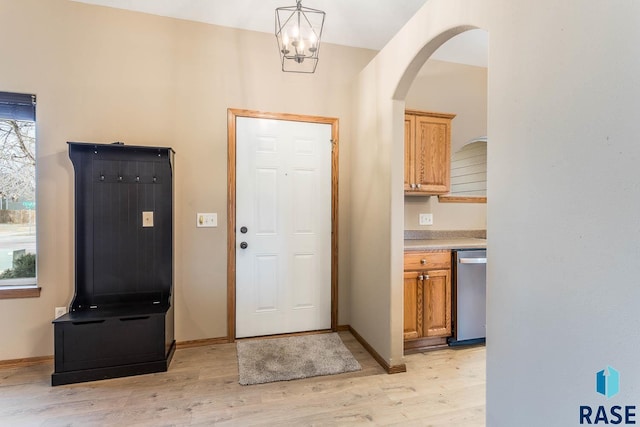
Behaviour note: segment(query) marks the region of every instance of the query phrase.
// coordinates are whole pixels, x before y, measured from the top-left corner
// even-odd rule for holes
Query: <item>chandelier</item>
[[[282,7],[277,8],[275,12],[275,33],[277,40],[283,72],[314,73],[317,65],[319,49],[325,15],[324,11],[303,7],[300,0],[296,0],[296,6]]]

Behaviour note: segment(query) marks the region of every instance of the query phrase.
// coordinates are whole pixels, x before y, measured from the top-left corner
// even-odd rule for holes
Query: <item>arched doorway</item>
[[[437,235],[444,230],[459,232],[467,230],[486,230],[486,164],[488,68],[487,59],[488,31],[477,29],[464,32],[447,41],[427,60],[418,73],[405,98],[405,109],[410,110],[455,114],[451,124],[450,160],[450,194],[436,197],[420,196],[404,197],[405,212],[404,216],[405,230],[417,231],[412,236],[424,236]],[[432,213],[434,220],[433,225],[425,226],[419,223],[419,213]],[[480,139],[484,142],[475,143],[476,149],[472,154],[467,144]]]
[[[445,41],[469,29],[486,28],[486,1],[429,1],[362,72],[354,91],[355,105],[355,135],[351,151],[365,154],[352,157],[352,214],[350,223],[351,239],[351,325],[385,362],[390,372],[403,365],[403,257],[404,213],[403,179],[404,163],[404,100],[412,83],[423,64]]]
[[[484,238],[486,234],[486,146],[464,150],[463,146],[479,136],[487,134],[487,56],[488,34],[484,29],[467,30],[445,42],[425,63],[417,74],[405,97],[405,111],[410,114],[404,119],[407,126],[405,138],[405,181],[418,174],[424,188],[426,179],[445,178],[442,188],[433,188],[446,193],[437,195],[426,195],[420,192],[408,192],[405,183],[404,212],[404,234],[407,239],[430,239],[432,243],[452,238]],[[421,268],[411,267],[411,257],[420,254],[405,251],[404,264],[403,336],[405,355],[443,346],[449,343],[472,338],[465,331],[473,330],[474,343],[485,337],[485,266],[475,266],[460,271],[474,271],[473,279],[483,281],[472,286],[458,286],[458,263],[450,259],[466,246],[440,248],[420,255],[447,260],[446,268],[431,268],[426,276]],[[426,125],[430,120],[436,123],[437,119],[417,120],[420,114],[450,116],[449,139],[436,138],[436,124]],[[426,224],[421,220],[425,216],[432,218]],[[406,241],[412,248],[417,241]]]

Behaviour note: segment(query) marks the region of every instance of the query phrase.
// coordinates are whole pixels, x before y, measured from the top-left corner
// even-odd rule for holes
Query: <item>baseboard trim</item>
[[[394,365],[389,365],[373,348],[358,332],[349,325],[339,325],[336,331],[349,331],[357,340],[385,370],[388,374],[392,374],[406,372],[406,364]],[[0,360],[0,368],[13,367],[20,367],[48,363],[54,361],[54,355],[45,356],[5,360]],[[177,342],[175,348],[180,349],[197,347],[220,344],[225,344],[235,342],[227,337],[219,337],[215,338],[192,340]]]
[[[0,368],[11,367],[20,367],[29,366],[47,363],[52,362],[54,358],[52,354],[51,356],[44,356],[25,358],[5,360],[0,360]]]
[[[254,339],[254,337],[237,339],[233,339],[228,337],[216,337],[218,338],[213,338],[193,340],[177,342],[176,347],[177,349],[188,348],[212,345],[232,343],[241,340],[245,340]],[[255,339],[276,338],[300,335],[307,335],[331,332],[330,328],[325,330],[307,331],[298,333],[280,334],[267,336],[255,337]],[[342,325],[337,327],[337,331],[349,331],[349,325]]]
[[[222,344],[233,342],[226,337],[219,337],[213,338],[192,340],[177,342],[176,345],[176,349],[180,349],[198,347],[211,345]]]
[[[13,367],[22,367],[52,362],[55,356],[51,355],[49,356],[44,356],[25,358],[4,360],[0,360],[0,368]],[[227,337],[221,337],[217,338],[204,339],[176,342],[175,349],[196,347],[219,344],[225,344],[231,342]]]
[[[430,338],[421,338],[413,340],[404,341],[404,355],[410,354],[444,348],[448,347],[447,341],[447,337],[432,337]]]
[[[354,329],[349,325],[348,329],[351,333],[356,339],[371,355],[383,368],[389,374],[403,373],[407,371],[405,363],[398,365],[389,365],[383,357],[379,355],[367,341]]]

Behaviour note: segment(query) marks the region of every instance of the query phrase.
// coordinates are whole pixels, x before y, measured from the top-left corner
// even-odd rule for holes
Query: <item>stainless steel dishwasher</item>
[[[453,262],[454,260],[453,275],[454,286],[453,291],[453,312],[454,326],[453,337],[448,340],[450,346],[485,343],[486,329],[486,249],[479,250],[462,250],[454,251]]]

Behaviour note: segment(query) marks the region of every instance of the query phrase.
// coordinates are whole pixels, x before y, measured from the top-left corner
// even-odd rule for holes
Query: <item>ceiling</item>
[[[303,0],[302,6],[323,10],[326,14],[322,40],[326,42],[342,45],[380,50],[428,0],[375,0],[375,7],[370,0]],[[274,32],[275,8],[283,6],[295,6],[295,0],[72,0],[79,2],[111,7],[229,27],[270,33]],[[487,59],[487,32],[480,30],[472,30],[464,33],[452,39],[444,45],[432,56],[436,59],[486,67]]]

